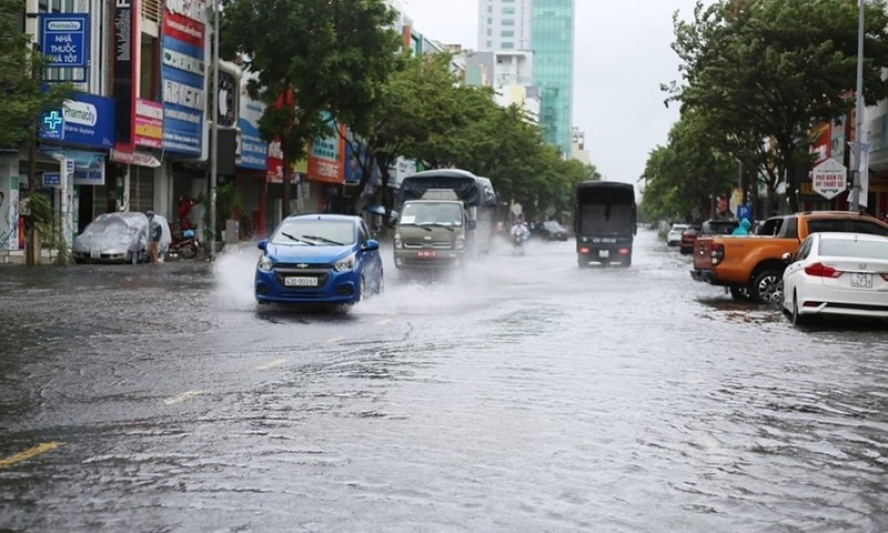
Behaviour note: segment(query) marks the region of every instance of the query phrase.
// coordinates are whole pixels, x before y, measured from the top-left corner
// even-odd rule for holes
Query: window
[[[513,7],[506,7],[502,8],[502,14],[505,15],[514,15],[515,13],[515,8]]]
[[[512,42],[503,42],[501,48],[504,50],[510,50],[514,49],[514,43]]]
[[[502,26],[507,27],[511,27],[515,25],[515,20],[513,19],[504,19],[502,22]]]
[[[514,33],[516,33],[512,30],[505,30],[501,32],[501,37],[506,38],[510,38],[514,37]]]

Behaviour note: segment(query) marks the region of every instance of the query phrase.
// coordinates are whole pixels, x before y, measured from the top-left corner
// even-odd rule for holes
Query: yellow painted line
[[[375,325],[385,325],[390,323],[394,320],[391,318],[385,318],[387,319],[383,319],[375,323]]]
[[[176,397],[166,399],[163,403],[167,405],[173,405],[183,403],[187,401],[195,398],[202,395],[208,394],[208,392],[206,391],[195,390],[186,392]]]
[[[279,358],[258,366],[255,368],[258,370],[267,370],[284,365],[289,361],[283,358]]]
[[[20,452],[5,459],[0,460],[0,469],[4,468],[26,461],[55,449],[63,445],[61,442],[50,442],[46,443],[43,443],[22,452]]]
[[[339,336],[329,339],[327,342],[330,344],[335,344],[344,341],[348,337],[343,336]]]

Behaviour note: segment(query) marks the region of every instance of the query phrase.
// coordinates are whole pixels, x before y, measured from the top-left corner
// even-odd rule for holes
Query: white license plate
[[[314,287],[318,285],[318,279],[315,277],[286,277],[285,280],[285,286],[308,287]]]
[[[873,275],[870,273],[851,273],[850,283],[851,287],[866,288],[873,288]]]
[[[608,258],[609,256],[609,250],[600,250],[599,253],[599,257],[604,258]]]
[[[93,259],[97,259],[101,257],[101,255],[100,251],[92,250],[90,253],[90,257]]]

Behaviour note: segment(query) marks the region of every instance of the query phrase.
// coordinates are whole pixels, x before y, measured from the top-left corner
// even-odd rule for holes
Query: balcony
[[[140,4],[141,20],[141,26],[142,32],[156,38],[159,37],[163,14],[164,4],[164,0],[143,0]]]

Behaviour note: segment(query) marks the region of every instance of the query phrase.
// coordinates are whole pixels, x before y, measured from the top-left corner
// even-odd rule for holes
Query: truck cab
[[[396,268],[401,269],[438,267],[463,266],[467,259],[467,250],[471,249],[472,232],[475,228],[475,221],[470,218],[463,202],[458,199],[454,191],[447,189],[430,189],[424,193],[420,199],[405,201],[401,207],[394,238],[394,260]]]

